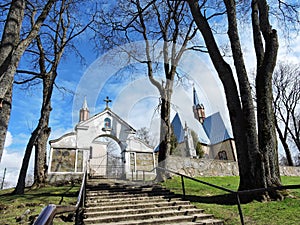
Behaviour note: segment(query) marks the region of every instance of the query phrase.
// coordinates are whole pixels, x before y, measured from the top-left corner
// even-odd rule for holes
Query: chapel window
[[[109,118],[105,118],[104,121],[104,128],[107,129],[111,129],[111,119]]]

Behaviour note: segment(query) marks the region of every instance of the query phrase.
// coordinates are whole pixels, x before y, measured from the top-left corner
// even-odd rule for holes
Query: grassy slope
[[[73,186],[47,187],[36,190],[27,189],[24,195],[10,195],[11,190],[0,191],[0,225],[11,224],[17,224],[16,217],[21,215],[29,208],[30,212],[24,221],[31,221],[33,217],[38,215],[41,211],[43,207],[50,203],[64,205],[75,204],[79,187],[79,185]],[[290,196],[283,201],[262,203],[260,202],[254,202],[242,205],[246,225],[250,224],[261,225],[296,225],[300,224],[300,189],[290,191]],[[203,209],[208,213],[212,213],[218,218],[222,218],[227,224],[231,225],[240,224],[240,221],[236,205],[228,205],[219,203],[225,193],[216,189],[185,179],[186,195],[194,200],[194,204]],[[228,189],[237,190],[239,180],[238,177],[202,177],[201,180],[228,188]],[[166,181],[165,185],[177,193],[181,193],[181,185],[179,176]],[[300,184],[300,177],[282,177],[283,184]],[[75,224],[72,222],[68,223],[63,221],[58,217],[54,222],[55,225],[60,224]],[[221,198],[212,197],[220,194]]]
[[[14,190],[10,189],[0,191],[0,225],[13,224],[18,224],[16,218],[21,216],[25,211],[29,212],[22,224],[27,224],[26,222],[32,221],[34,217],[38,215],[45,206],[49,204],[64,205],[71,205],[76,204],[79,189],[79,185],[67,185],[58,187],[48,186],[43,188],[31,190],[32,189],[26,189],[24,195],[13,195],[9,194]],[[54,223],[55,224],[68,224],[64,222],[58,217]],[[75,223],[68,223],[73,224]]]
[[[247,204],[242,204],[242,209],[244,216],[244,221],[246,225],[250,224],[257,225],[296,225],[300,224],[300,189],[295,190],[290,190],[289,197],[282,201],[264,202],[259,202],[255,201]],[[203,208],[207,213],[211,213],[215,215],[215,217],[223,219],[225,223],[231,225],[240,224],[240,220],[238,212],[237,205],[227,205],[222,202],[225,192],[189,180],[185,180],[186,194],[189,199],[199,208]],[[239,179],[238,177],[202,177],[201,180],[233,190],[237,190]],[[179,176],[166,181],[165,185],[176,193],[182,193],[180,180]],[[284,185],[293,184],[300,184],[300,177],[282,177],[282,182]],[[218,197],[212,197],[216,195],[221,195]]]

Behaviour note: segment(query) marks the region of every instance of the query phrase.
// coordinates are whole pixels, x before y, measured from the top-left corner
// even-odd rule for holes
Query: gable
[[[211,144],[216,144],[232,138],[229,134],[228,130],[227,129],[219,112],[217,112],[206,118],[205,119],[203,123],[203,127],[205,131],[205,132],[209,139]]]
[[[91,126],[99,126],[103,128],[111,129],[115,128],[115,129],[119,126],[125,127],[125,131],[127,132],[134,133],[137,131],[132,127],[125,121],[118,116],[118,115],[113,112],[108,108],[104,110],[104,111],[97,114],[88,119],[77,124],[76,128],[85,129],[86,129]]]

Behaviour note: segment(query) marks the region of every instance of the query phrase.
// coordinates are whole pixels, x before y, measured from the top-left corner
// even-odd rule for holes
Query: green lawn
[[[49,203],[60,205],[72,205],[76,203],[79,187],[78,183],[75,186],[69,185],[57,187],[49,186],[39,189],[26,189],[25,195],[11,195],[12,189],[0,191],[0,225],[13,224],[18,224],[16,218],[22,215],[27,210],[29,212],[22,224],[29,224],[41,211]],[[289,191],[289,197],[282,201],[266,202],[263,203],[255,201],[247,204],[243,204],[242,208],[244,216],[245,224],[266,225],[296,225],[300,224],[300,189]],[[226,224],[231,225],[240,224],[237,205],[224,204],[224,196],[225,192],[189,180],[185,180],[186,194],[198,208],[203,208],[208,213],[214,214],[216,218],[220,218],[224,220]],[[202,177],[201,180],[233,190],[237,190],[239,179],[238,177]],[[180,177],[175,177],[168,180],[163,184],[175,192],[182,194]],[[282,183],[286,185],[289,184],[300,184],[300,177],[282,177]],[[74,224],[74,222],[65,222],[62,215],[54,220],[54,225],[63,224]]]
[[[254,201],[247,204],[242,204],[242,209],[244,216],[244,221],[246,225],[250,224],[253,225],[296,225],[300,224],[300,189],[290,190],[289,195],[284,201],[260,202]],[[229,199],[226,192],[189,180],[185,179],[186,196],[199,208],[203,208],[208,213],[214,214],[216,218],[224,219],[225,224],[231,225],[240,224],[240,220],[237,205],[225,204],[224,199],[234,202],[235,199]],[[237,190],[239,181],[239,177],[201,177],[200,180],[233,190]],[[163,185],[171,189],[176,193],[182,194],[181,183],[180,177],[174,177],[174,178],[167,180]],[[300,177],[282,177],[282,183],[285,185],[300,184]]]
[[[80,186],[76,184],[77,185],[73,185],[68,185],[58,187],[48,186],[38,189],[26,189],[24,195],[12,195],[11,193],[14,189],[9,189],[0,191],[0,225],[25,224],[30,224],[33,220],[41,211],[45,206],[49,204],[64,205],[72,205],[76,204],[78,193]],[[68,215],[63,215],[55,219],[54,224],[74,224],[74,222],[68,223],[63,221],[63,217]],[[24,214],[26,214],[25,218],[19,223],[18,221],[20,216]],[[24,213],[28,211],[28,214]]]

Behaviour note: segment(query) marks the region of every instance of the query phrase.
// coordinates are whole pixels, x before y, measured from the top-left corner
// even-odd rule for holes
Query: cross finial
[[[108,96],[107,96],[105,100],[104,100],[106,103],[106,109],[110,107],[108,107],[109,102],[112,102],[112,100],[110,100]]]

